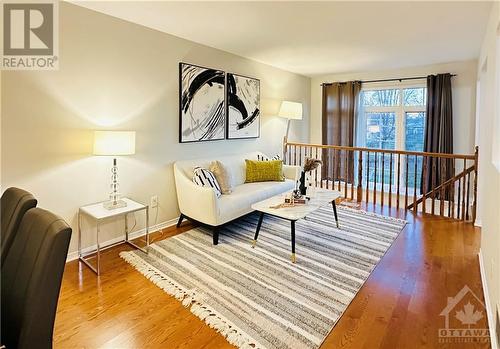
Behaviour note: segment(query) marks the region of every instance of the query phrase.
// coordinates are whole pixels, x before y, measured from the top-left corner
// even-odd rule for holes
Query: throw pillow
[[[216,179],[220,186],[222,194],[230,194],[232,191],[231,181],[230,174],[226,167],[219,161],[213,161],[210,165],[209,170],[214,174]]]
[[[281,160],[281,158],[278,154],[270,158],[265,155],[263,155],[257,154],[257,160],[260,161],[264,161],[277,160]]]
[[[257,182],[268,181],[284,181],[285,179],[283,172],[283,163],[281,160],[259,161],[250,160],[246,159],[246,179],[245,183]]]
[[[221,197],[221,189],[219,184],[217,180],[212,172],[204,168],[199,167],[195,167],[194,172],[193,179],[192,179],[194,183],[200,186],[213,188],[217,197]]]

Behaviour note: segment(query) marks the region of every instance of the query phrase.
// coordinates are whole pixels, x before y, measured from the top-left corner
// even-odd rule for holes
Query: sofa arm
[[[178,203],[181,213],[188,217],[203,223],[214,226],[217,225],[219,213],[217,197],[214,190],[210,188],[199,186],[194,183],[174,164],[174,175],[177,194]]]
[[[290,165],[283,165],[283,173],[286,179],[290,179],[295,181],[296,182],[299,178],[300,171],[301,167],[300,166]]]

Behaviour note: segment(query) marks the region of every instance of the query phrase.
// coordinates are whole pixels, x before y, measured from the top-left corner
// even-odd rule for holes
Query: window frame
[[[415,113],[424,112],[426,115],[427,101],[424,105],[418,106],[405,106],[403,102],[403,93],[404,89],[413,88],[427,88],[426,79],[405,80],[394,82],[372,83],[362,86],[359,104],[360,106],[359,111],[365,115],[361,116],[364,125],[357,125],[360,127],[355,132],[361,132],[363,138],[361,142],[358,134],[354,137],[358,142],[358,146],[366,147],[366,114],[371,113],[395,113],[395,150],[405,150],[406,134],[405,130],[406,126],[406,113]],[[399,103],[395,106],[364,106],[362,98],[364,92],[372,90],[383,90],[385,89],[394,89],[399,90]],[[405,168],[407,159],[403,158],[401,162],[401,168]],[[404,174],[401,170],[400,177],[400,182],[404,184]],[[397,174],[393,172],[393,183],[396,183]],[[388,190],[388,184],[384,183],[384,188],[386,185]]]
[[[404,80],[400,82],[371,83],[367,86],[362,86],[361,93],[372,90],[395,89],[399,89],[399,102],[397,106],[361,106],[360,109],[362,113],[385,113],[394,112],[396,121],[395,144],[395,150],[405,150],[405,137],[406,115],[407,112],[426,112],[426,104],[421,106],[404,106],[403,99],[403,90],[410,88],[426,88],[426,79],[419,79],[417,80]],[[366,130],[364,130],[364,135],[365,141],[364,145],[366,145]],[[364,114],[362,120],[366,120]],[[361,100],[359,104],[363,104]]]

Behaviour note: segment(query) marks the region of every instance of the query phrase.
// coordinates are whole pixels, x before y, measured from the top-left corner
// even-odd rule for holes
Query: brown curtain
[[[323,85],[322,133],[322,143],[329,145],[347,146],[352,147],[354,144],[354,132],[355,116],[357,111],[358,99],[361,88],[361,82],[357,81],[351,81],[347,82],[341,82]],[[322,155],[323,162],[322,169],[323,178],[327,178],[333,180],[344,180],[353,184],[354,166],[353,152],[339,151],[335,152],[325,149]]]
[[[424,140],[424,152],[449,153],[453,153],[453,122],[452,99],[451,74],[447,73],[446,74],[430,75],[427,78],[427,98],[426,121]],[[422,178],[421,185],[421,192],[427,193],[435,187],[453,177],[453,164],[451,159],[427,159],[427,171],[426,178]],[[450,195],[449,188],[445,189],[445,200],[449,199]]]

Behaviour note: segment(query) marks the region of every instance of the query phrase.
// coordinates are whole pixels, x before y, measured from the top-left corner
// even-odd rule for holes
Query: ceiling
[[[74,2],[79,5],[113,16],[199,43],[223,50],[289,71],[309,76],[334,73],[389,69],[465,60],[477,58],[491,7],[490,2],[375,2],[288,2],[284,1],[272,2],[112,2]]]

